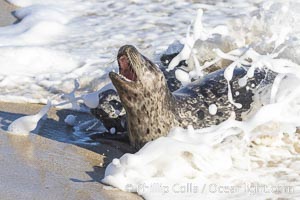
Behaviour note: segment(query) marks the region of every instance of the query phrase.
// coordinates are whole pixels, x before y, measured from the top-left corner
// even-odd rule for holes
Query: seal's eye
[[[120,102],[116,100],[112,100],[108,102],[110,103],[108,104],[112,105],[115,110],[121,110],[122,109],[122,105],[121,102]]]

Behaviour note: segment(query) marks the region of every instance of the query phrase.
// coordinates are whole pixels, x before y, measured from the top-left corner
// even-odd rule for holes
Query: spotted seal
[[[233,101],[242,105],[239,109],[228,100],[228,86],[227,81],[224,77],[224,69],[219,70],[208,75],[203,78],[188,85],[172,93],[168,88],[165,77],[159,68],[133,46],[127,45],[121,47],[118,53],[117,58],[119,65],[119,73],[110,72],[109,76],[119,95],[122,103],[126,111],[130,144],[138,149],[142,147],[147,142],[166,135],[172,127],[178,126],[186,128],[189,124],[196,128],[201,128],[219,124],[227,119],[235,112],[236,120],[242,120],[244,114],[250,111],[254,98],[255,91],[270,85],[274,79],[275,74],[265,69],[259,69],[255,70],[254,76],[247,79],[247,83],[243,86],[239,85],[239,80],[247,74],[247,66],[236,68],[233,72],[233,77],[230,83],[233,96]],[[215,111],[211,113],[210,109],[211,105],[215,105]]]
[[[121,101],[116,90],[110,87],[109,88],[99,93],[99,103],[97,107],[90,110],[92,115],[99,119],[107,130],[108,131],[93,136],[94,139],[101,138],[111,138],[115,139],[118,137],[113,137],[108,134],[114,133],[118,133],[116,134],[122,135],[126,134],[127,129],[126,118],[126,112],[124,108],[121,103]],[[167,71],[166,68],[169,62],[181,51],[183,47],[177,42],[177,43],[170,45],[166,51],[160,56],[160,61],[158,65],[160,69],[163,73],[166,79],[168,87],[172,92],[178,89],[182,86],[181,82],[175,77],[175,72],[176,68],[173,70]],[[123,140],[125,136],[120,137],[120,139]],[[175,46],[178,48],[174,49],[174,47]]]
[[[99,119],[107,130],[98,134],[93,135],[93,139],[102,138],[118,139],[119,138],[111,135],[112,134],[117,133],[117,135],[122,135],[119,140],[124,140],[126,137],[127,128],[126,119],[126,112],[123,106],[116,90],[111,87],[107,85],[107,89],[99,93],[99,103],[97,107],[90,110],[92,115]],[[178,89],[182,86],[181,82],[177,79],[175,75],[175,71],[179,69],[181,70],[188,71],[187,60],[181,60],[175,68],[171,70],[166,70],[171,60],[179,54],[183,50],[184,45],[178,41],[173,41],[163,53],[159,55],[159,60],[154,64],[157,64],[164,75],[169,89],[172,92]],[[216,70],[222,68],[223,65],[217,65],[203,70],[204,74],[206,74]],[[207,53],[207,44],[203,44],[199,49],[203,49],[203,54]],[[204,59],[208,57],[206,56]]]
[[[117,93],[114,89],[108,89],[99,93],[99,103],[97,107],[90,110],[92,114],[93,115],[100,120],[109,133],[123,133],[127,130],[126,119],[126,113],[124,108],[121,103],[120,99]]]

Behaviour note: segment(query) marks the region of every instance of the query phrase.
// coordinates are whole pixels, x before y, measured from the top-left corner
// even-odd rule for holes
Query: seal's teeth
[[[127,78],[123,75],[119,73],[119,76],[124,80],[128,82],[133,82],[131,80]]]
[[[131,73],[135,74],[134,73],[134,71],[132,67],[130,66]]]

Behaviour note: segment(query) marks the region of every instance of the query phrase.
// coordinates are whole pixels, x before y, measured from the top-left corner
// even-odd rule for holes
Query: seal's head
[[[119,67],[119,73],[111,72],[109,75],[120,97],[121,101],[127,112],[127,120],[130,142],[137,148],[141,147],[146,142],[168,133],[170,125],[172,125],[169,120],[173,120],[173,114],[170,108],[172,95],[168,88],[164,75],[156,65],[143,55],[134,47],[130,45],[121,46],[117,56]]]
[[[97,107],[90,110],[93,115],[100,120],[108,131],[115,127],[116,131],[116,132],[123,133],[127,130],[126,127],[126,120],[125,118],[126,112],[120,101],[120,99],[117,93],[114,89],[109,89],[99,93],[99,103]]]
[[[162,73],[158,67],[147,58],[138,52],[138,50],[134,46],[126,45],[121,47],[119,51],[117,56],[119,67],[119,73],[111,72],[109,75],[113,83],[116,88],[123,103],[125,107],[130,108],[135,107],[136,103],[134,97],[138,97],[139,93],[144,92],[152,93],[155,88],[154,86],[158,84],[156,80],[160,80],[165,87],[165,79]]]

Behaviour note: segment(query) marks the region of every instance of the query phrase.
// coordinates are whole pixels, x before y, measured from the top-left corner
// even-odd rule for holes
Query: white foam
[[[48,101],[47,105],[46,105],[37,113],[38,114],[21,117],[17,119],[10,124],[8,128],[8,132],[11,134],[22,135],[27,135],[37,127],[37,124],[43,116],[47,114],[47,113],[51,107],[52,106],[51,101]]]
[[[74,126],[76,121],[76,116],[72,115],[67,115],[67,116],[64,120],[64,122],[70,126]]]
[[[185,33],[186,25],[197,12],[198,5],[189,3],[177,2],[160,2],[144,1],[140,2],[128,1],[117,2],[112,0],[105,1],[79,0],[66,0],[62,1],[52,0],[10,0],[13,4],[23,7],[16,12],[19,22],[6,27],[0,27],[0,49],[3,60],[0,60],[1,69],[0,74],[0,99],[2,101],[41,103],[46,103],[48,96],[59,93],[69,93],[72,89],[72,83],[75,78],[80,82],[81,88],[77,91],[78,95],[100,90],[104,86],[103,82],[107,77],[107,72],[116,67],[116,55],[119,47],[125,44],[134,44],[149,57],[153,56],[153,52],[161,53],[165,49],[176,39],[180,40]],[[54,101],[62,101],[58,95]]]
[[[267,88],[260,94],[256,94],[255,98],[259,98],[265,106],[255,111],[241,122],[236,120],[234,115],[224,122],[216,126],[195,130],[191,126],[186,129],[178,128],[171,130],[167,137],[162,137],[145,145],[141,150],[134,154],[126,154],[119,159],[115,159],[107,168],[103,182],[127,191],[136,192],[147,199],[241,199],[258,198],[262,199],[285,198],[295,198],[300,194],[299,179],[300,168],[296,166],[300,159],[299,137],[296,131],[300,124],[300,77],[299,73],[300,67],[296,57],[283,57],[288,54],[291,43],[287,42],[289,38],[294,37],[294,42],[299,40],[296,24],[289,24],[297,15],[297,11],[293,9],[296,5],[283,2],[270,1],[262,4],[260,8],[251,10],[254,15],[249,20],[254,24],[244,23],[245,19],[239,18],[239,29],[236,23],[227,23],[233,45],[226,51],[218,49],[210,51],[215,52],[213,60],[228,60],[232,62],[225,71],[224,75],[229,85],[228,99],[234,104],[229,84],[232,78],[234,68],[244,65],[251,66],[246,76],[238,82],[244,86],[247,78],[253,77],[255,68],[268,68],[280,74],[271,88]],[[196,64],[193,69],[190,65],[191,74],[196,74]],[[209,112],[216,111],[212,104]],[[286,25],[288,30],[282,30]],[[286,44],[286,48],[279,47]]]
[[[217,109],[218,109],[216,105],[217,104],[213,104],[209,105],[209,112],[211,115],[215,115],[217,113]]]
[[[90,93],[83,96],[83,98],[85,105],[89,107],[90,108],[96,108],[99,104],[99,92],[93,92],[95,93]]]
[[[191,83],[191,81],[190,77],[188,73],[180,69],[178,69],[175,71],[175,75],[176,79],[178,79],[182,84],[184,86],[190,83]]]
[[[250,197],[277,197],[277,193],[267,192],[272,188],[287,187],[290,191],[279,193],[283,196],[290,198],[297,194],[297,190],[299,168],[289,168],[295,160],[299,161],[300,157],[294,145],[299,145],[299,138],[295,132],[300,120],[299,110],[291,112],[299,107],[295,107],[295,103],[299,101],[299,86],[291,96],[284,100],[275,104],[271,104],[258,111],[252,118],[242,123],[231,119],[215,127],[199,130],[175,128],[167,137],[160,138],[148,144],[135,154],[126,154],[121,159],[110,164],[106,171],[104,182],[126,191],[136,192],[148,199],[158,199],[163,194],[163,199],[198,198],[239,198],[246,199]],[[187,191],[179,192],[175,188],[179,185],[185,186],[190,184],[201,189],[193,194]],[[236,189],[225,194],[221,191],[211,190],[215,185],[219,189],[225,187],[233,187]],[[252,185],[254,189],[260,185],[265,186],[263,192],[259,192],[246,189]],[[150,186],[159,185],[169,190],[154,191]],[[286,176],[276,176],[280,172],[288,174]],[[292,176],[296,181],[291,181]]]
[[[115,134],[116,132],[116,128],[113,127],[109,130],[111,134]]]
[[[108,71],[116,67],[115,59],[118,48],[124,44],[134,44],[150,58],[153,52],[161,53],[170,44],[175,40],[182,40],[185,45],[184,50],[180,53],[178,61],[188,58],[189,64],[197,66],[197,70],[189,72],[190,78],[197,78],[203,75],[202,70],[217,62],[219,58],[202,64],[198,61],[200,52],[195,51],[194,45],[201,40],[212,39],[216,35],[222,35],[221,41],[227,41],[222,50],[230,48],[227,43],[233,44],[238,39],[233,35],[238,33],[236,29],[245,27],[227,26],[227,22],[233,24],[230,16],[234,13],[234,19],[243,25],[242,19],[246,18],[248,21],[247,15],[256,9],[257,5],[247,1],[235,2],[235,6],[231,9],[221,1],[215,1],[215,5],[201,4],[185,2],[162,2],[145,1],[117,2],[110,0],[104,2],[76,0],[53,1],[47,0],[11,0],[11,2],[24,8],[19,9],[16,14],[21,21],[10,26],[0,28],[0,37],[1,55],[4,55],[0,61],[2,68],[0,76],[0,101],[6,101],[40,103],[46,103],[48,96],[59,93],[67,93],[71,91],[70,86],[74,78],[79,80],[81,87],[78,94],[100,90]],[[281,22],[272,23],[272,31],[277,33],[277,39],[288,35],[292,30],[286,31],[281,34]],[[265,31],[266,37],[271,35],[256,24],[257,20],[251,19],[251,27],[258,27],[257,34]],[[194,16],[198,16],[193,22],[189,33],[185,38],[186,26]],[[250,40],[258,36],[251,33],[246,37]],[[282,12],[287,16],[286,8]],[[54,101],[63,101],[57,97]],[[234,40],[232,41],[228,36],[233,36]],[[122,9],[122,17],[118,14]],[[281,39],[279,45],[286,40]],[[144,8],[148,12],[143,12]]]

